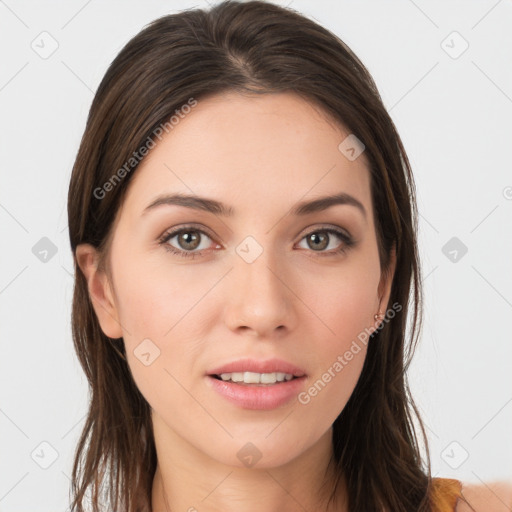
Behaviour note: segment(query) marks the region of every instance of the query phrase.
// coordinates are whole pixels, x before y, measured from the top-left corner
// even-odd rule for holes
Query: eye
[[[356,243],[350,235],[338,229],[330,228],[321,228],[310,232],[300,240],[306,240],[307,246],[315,252],[319,252],[323,256],[330,256],[340,254],[345,252],[353,246]],[[334,238],[342,241],[342,243],[337,245],[332,243]],[[324,249],[329,248],[330,245],[331,251],[324,251]]]
[[[159,243],[163,245],[165,249],[174,254],[184,257],[189,257],[193,258],[197,255],[201,254],[208,249],[208,244],[203,244],[205,238],[211,240],[211,238],[204,230],[193,227],[183,227],[173,231],[165,233],[159,240]],[[172,239],[176,239],[175,245],[169,244]],[[217,248],[221,248],[220,247],[217,243]]]
[[[188,258],[194,258],[201,255],[208,250],[213,240],[211,236],[202,229],[192,226],[185,226],[166,233],[159,239],[159,243],[168,251],[181,257]],[[350,249],[355,243],[354,239],[348,234],[341,230],[330,227],[313,230],[305,235],[301,240],[305,240],[309,249],[321,256],[334,256],[344,253]],[[341,240],[341,244],[335,245],[332,241],[336,239]],[[215,249],[222,248],[216,242]],[[332,250],[326,251],[329,247]],[[175,239],[174,243],[170,242]]]

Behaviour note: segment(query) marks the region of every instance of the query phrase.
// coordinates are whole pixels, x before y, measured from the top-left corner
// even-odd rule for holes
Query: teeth
[[[234,372],[232,373],[224,373],[220,375],[222,381],[242,382],[246,384],[273,384],[276,382],[290,381],[294,375],[280,372],[268,373],[242,372]]]

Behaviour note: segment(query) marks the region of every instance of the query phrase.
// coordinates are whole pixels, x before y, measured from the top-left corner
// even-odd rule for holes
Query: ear
[[[390,255],[390,259],[389,268],[384,272],[382,272],[381,277],[378,288],[378,295],[380,307],[380,311],[385,314],[385,313],[388,308],[388,304],[391,292],[392,285],[393,279],[395,273],[396,265],[396,247],[397,246],[393,245]]]
[[[98,269],[98,265],[99,255],[95,247],[89,244],[81,244],[77,246],[76,255],[77,263],[86,279],[90,298],[101,328],[105,335],[113,339],[121,338],[123,335],[121,326],[119,322],[118,314],[108,277],[104,271]]]

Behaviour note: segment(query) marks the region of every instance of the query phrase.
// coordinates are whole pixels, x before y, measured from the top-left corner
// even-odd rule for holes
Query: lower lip
[[[269,410],[277,408],[286,404],[296,398],[304,384],[306,376],[270,385],[244,385],[226,381],[223,381],[211,376],[207,376],[208,381],[215,391],[220,394],[232,403],[244,409],[263,410]]]

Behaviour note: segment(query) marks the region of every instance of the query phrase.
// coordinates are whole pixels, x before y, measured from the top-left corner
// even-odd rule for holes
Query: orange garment
[[[436,512],[454,512],[459,497],[461,497],[462,484],[459,480],[448,478],[441,478],[433,478],[432,483],[433,484],[432,491],[432,498],[433,506],[432,510]]]

